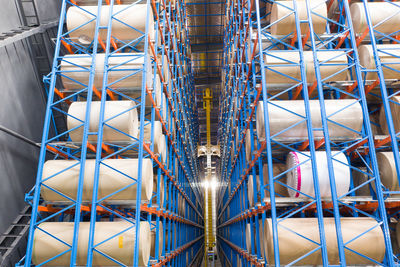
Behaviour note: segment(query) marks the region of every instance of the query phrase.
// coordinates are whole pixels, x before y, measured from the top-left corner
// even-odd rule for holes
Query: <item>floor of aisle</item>
[[[219,260],[218,258],[215,262],[214,267],[222,267],[222,265]],[[205,267],[205,266],[204,259],[201,265],[201,267]],[[207,267],[212,267],[210,265]]]

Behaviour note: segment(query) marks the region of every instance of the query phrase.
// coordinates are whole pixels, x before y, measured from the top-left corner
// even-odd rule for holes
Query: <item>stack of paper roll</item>
[[[249,175],[248,182],[248,194],[249,206],[254,208],[254,179],[252,175]],[[268,165],[264,163],[263,168],[263,176],[264,192],[264,196],[269,197],[270,193],[269,192],[269,184]],[[276,180],[274,184],[275,192],[275,197],[288,197],[288,191],[286,187],[280,184]],[[286,171],[286,164],[274,163],[273,166],[273,174],[275,178],[280,174]],[[257,192],[260,192],[261,188],[260,187],[260,182],[258,174],[256,177],[256,184]],[[284,184],[286,184],[286,177],[285,174],[282,178],[280,176],[278,180]],[[260,194],[256,194],[257,196],[257,202],[261,202]]]
[[[385,34],[389,34],[400,30],[400,7],[394,3],[386,2],[368,2],[369,15],[371,22],[374,27],[376,34],[381,33]],[[359,34],[363,34],[368,27],[367,19],[363,2],[353,3],[350,7],[351,16],[353,27],[355,32]]]
[[[164,242],[163,239],[163,225],[161,221],[159,223],[158,239],[159,237],[158,248],[158,257],[160,257],[161,256]],[[151,243],[150,254],[152,257],[156,257],[156,238],[157,232],[155,227],[152,231],[151,229]],[[152,225],[156,226],[156,221],[152,221]]]
[[[343,241],[348,249],[344,249],[346,261],[346,265],[375,265],[375,263],[355,253],[351,250],[366,256],[378,262],[382,262],[385,255],[385,246],[383,233],[377,222],[373,219],[369,218],[353,217],[341,218],[341,230]],[[279,257],[281,265],[287,265],[317,248],[320,241],[317,218],[289,218],[279,222],[278,227]],[[336,233],[334,218],[324,218],[324,222],[325,238],[327,246],[329,265],[340,265]],[[270,265],[275,265],[272,226],[271,218],[265,221],[264,238],[264,245],[266,249],[266,254],[267,260]],[[296,265],[322,265],[321,249],[319,249],[297,262]]]
[[[295,84],[302,80],[301,75],[301,70],[300,65],[293,65],[296,64],[300,64],[300,56],[298,52],[294,51],[268,51],[265,57],[266,73],[266,82],[268,85],[273,84]],[[322,82],[345,81],[349,79],[348,63],[347,54],[342,51],[325,51],[319,50],[317,54],[318,61],[320,62],[319,66]],[[316,79],[313,51],[303,51],[307,83],[313,83]]]
[[[63,253],[71,248],[66,244],[72,244],[74,233],[74,223],[64,222],[46,222],[41,224],[37,227],[43,230],[35,231],[33,244],[32,261],[34,265],[38,265],[56,256],[61,255],[44,265],[49,266],[86,266],[87,258],[90,222],[81,222],[79,226],[77,257],[75,263],[70,263],[71,252]],[[135,226],[128,222],[124,221],[118,222],[96,222],[94,233],[94,244],[97,250],[126,266],[133,266],[133,254],[135,250],[135,239],[136,230]],[[148,222],[140,222],[139,246],[138,257],[139,259],[138,266],[147,266],[150,254],[150,226]],[[93,266],[115,266],[116,263],[97,252],[93,252]]]
[[[303,117],[305,117],[305,108],[303,100],[292,100],[290,101],[271,101],[268,105],[268,109],[270,132],[271,136],[280,133],[276,138],[283,138],[287,139],[294,138],[308,138],[307,125]],[[363,119],[363,115],[360,103],[356,100],[325,100],[325,109],[328,120],[328,124],[329,134],[331,139],[352,138],[359,136],[358,132],[362,131]],[[257,106],[256,115],[256,122],[257,134],[259,139],[265,139],[264,101],[259,101]],[[310,100],[309,102],[312,124],[313,128],[322,128],[322,124],[320,104],[318,100]],[[314,131],[314,138],[322,138],[324,136],[322,131]],[[284,130],[294,125],[295,126],[284,132]]]
[[[378,166],[380,175],[381,183],[390,191],[400,191],[399,184],[398,176],[397,174],[395,161],[393,152],[378,152],[377,155]],[[396,194],[397,196],[400,194]]]
[[[367,173],[367,169],[365,168],[361,168],[361,172],[355,169],[352,170],[353,185],[354,187],[355,188],[359,186],[372,179],[373,178],[369,176],[365,173]],[[372,186],[375,182],[373,181],[361,187],[355,191],[355,195],[358,196],[369,196],[371,195],[370,190],[370,183]]]
[[[161,155],[162,162],[165,162],[167,158],[167,148],[165,135],[162,134],[162,125],[160,121],[155,121],[152,123],[146,124],[144,127],[144,138],[145,142],[150,143],[151,141],[151,132],[153,127],[153,133],[154,153]]]
[[[106,159],[100,164],[100,168],[98,184],[98,200],[107,196],[107,200],[136,200],[137,194],[137,185],[135,182],[138,177],[138,159]],[[78,185],[79,181],[80,165],[78,161],[72,160],[48,160],[43,167],[43,186],[41,188],[41,196],[46,201],[70,201],[66,197],[76,200]],[[153,167],[150,159],[143,159],[142,166],[141,199],[148,201],[151,199],[153,186]],[[84,171],[82,197],[82,201],[91,201],[93,192],[95,167],[95,160],[91,159],[86,159]],[[115,194],[118,190],[123,190]]]
[[[143,53],[120,53],[116,56],[110,56],[108,59],[109,70],[108,72],[106,85],[111,88],[142,88],[143,66],[145,58]],[[60,76],[65,89],[71,90],[84,88],[88,86],[90,74],[89,70],[93,63],[91,57],[87,55],[68,55],[64,56],[60,63],[60,69],[63,75]],[[96,89],[101,90],[103,86],[103,79],[105,71],[104,67],[106,58],[104,53],[100,53],[95,55],[95,63],[93,85]],[[150,88],[153,87],[152,83],[152,67],[149,59],[147,62],[147,73],[146,80]]]
[[[297,191],[288,188],[289,197],[306,197],[304,194],[315,198],[314,187],[314,182],[312,169],[311,156],[310,152],[289,152],[287,159],[287,170],[291,169],[287,174],[287,185],[294,189],[299,190]],[[344,195],[349,191],[350,183],[350,164],[345,154],[337,151],[332,151],[332,162],[337,195],[339,197]],[[328,169],[327,156],[325,151],[316,151],[315,154],[320,195],[323,198],[331,198],[331,191],[330,180],[334,178],[329,176]]]
[[[113,5],[112,37],[118,40],[133,40],[139,38],[146,32],[147,10],[147,4],[137,4],[132,6],[126,5]],[[96,18],[98,10],[98,6],[83,6],[81,7],[73,6],[68,9],[66,21],[68,31],[71,39],[76,39],[83,44],[90,44],[93,40],[96,27]],[[107,27],[110,19],[110,5],[103,5],[101,8],[101,15],[99,19],[99,27]],[[148,16],[149,22],[149,36],[153,41],[155,37],[154,20],[152,9],[150,7]],[[103,40],[107,40],[107,28],[99,30],[99,37]]]
[[[293,32],[296,32],[296,22],[295,18],[293,1],[277,1],[272,5],[271,14],[271,35],[287,35]],[[315,34],[321,34],[325,32],[326,28],[327,20],[325,19],[327,16],[327,7],[325,1],[321,0],[315,0],[309,2],[311,11],[312,13],[311,18],[313,23],[313,27]],[[297,9],[298,19],[303,21],[308,19],[306,1],[297,1]],[[300,23],[301,33],[306,34],[309,30],[309,23]]]
[[[155,205],[157,205],[157,196],[154,194],[159,193],[160,202],[160,206],[162,209],[164,202],[165,193],[164,176],[162,175],[160,175],[160,181],[157,181],[157,175],[154,175],[153,186],[153,190],[154,196],[152,200],[152,204]],[[158,184],[159,186],[159,190],[157,190]]]
[[[386,44],[384,45],[377,45],[378,53],[382,65],[382,69],[385,79],[400,79],[400,44]],[[360,61],[361,65],[367,69],[376,70],[376,67],[372,45],[361,45],[358,50],[360,57]],[[366,79],[369,80],[374,80],[378,79],[378,72],[367,72]],[[399,23],[400,21],[400,14],[399,16]],[[399,28],[400,31],[400,25]]]
[[[392,118],[393,123],[396,134],[400,131],[400,96],[394,96],[390,98],[390,106]],[[386,135],[390,134],[389,133],[385,110],[383,106],[382,105],[379,116],[379,120],[382,132]]]
[[[104,118],[105,124],[103,128],[103,137],[102,141],[112,142],[115,141],[131,141],[138,136],[138,117],[134,101],[106,101],[104,113]],[[81,142],[84,128],[83,125],[86,115],[87,102],[73,102],[68,109],[67,124],[71,141],[76,142]],[[91,106],[89,124],[89,132],[98,132],[101,103],[100,101],[92,101]],[[88,135],[88,141],[93,142],[97,142],[97,135]],[[118,131],[114,130],[113,128],[117,129]]]

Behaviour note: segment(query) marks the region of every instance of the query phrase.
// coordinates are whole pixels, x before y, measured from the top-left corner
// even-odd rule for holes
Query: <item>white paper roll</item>
[[[381,183],[390,191],[400,191],[399,184],[393,152],[378,152],[377,155],[378,166],[380,175]]]
[[[154,129],[154,152],[157,154],[161,154],[162,160],[164,163],[166,160],[166,151],[167,147],[166,146],[165,135],[162,134],[162,125],[160,121],[154,121],[153,125]],[[144,128],[144,138],[145,142],[151,142],[151,132],[152,124],[146,124]]]
[[[314,190],[312,167],[310,156],[310,152],[304,152],[300,153],[296,152],[289,152],[287,159],[287,169],[293,169],[287,173],[287,184],[291,187],[299,191],[312,197],[315,197]],[[350,183],[350,164],[344,153],[339,153],[336,151],[332,151],[332,155],[337,154],[336,156],[332,157],[332,161],[334,173],[337,196],[341,196],[345,194],[349,191]],[[323,198],[330,198],[331,196],[330,178],[328,172],[327,157],[325,151],[316,151],[316,161],[320,195]],[[288,188],[289,196],[292,197],[306,197],[298,192]]]
[[[246,133],[245,144],[246,160],[249,164],[251,162],[252,158],[252,154],[253,152],[251,148],[251,133],[250,129],[247,129]],[[257,140],[255,134],[255,130],[254,132],[253,141],[254,151],[257,150]]]
[[[133,266],[133,256],[135,244],[135,227],[132,228],[120,234],[120,232],[132,227],[132,223],[121,221],[119,222],[96,222],[94,236],[94,245],[98,244],[110,238],[111,239],[97,246],[96,249],[127,266]],[[32,261],[34,265],[38,265],[51,258],[69,249],[69,246],[48,235],[50,234],[68,244],[72,244],[74,229],[74,223],[64,222],[44,222],[38,226],[49,234],[39,230],[35,231],[33,246]],[[86,265],[90,224],[89,222],[81,222],[79,226],[77,257],[76,263],[71,265],[82,266]],[[147,266],[150,254],[150,226],[148,222],[140,222],[139,249],[139,266]],[[116,263],[96,252],[93,252],[93,266],[115,266]],[[67,252],[59,257],[47,263],[46,266],[70,266],[70,260],[71,253]]]
[[[396,5],[389,2],[368,2],[368,6],[371,22],[374,27],[374,30],[385,34],[389,34],[395,32],[399,30],[400,20],[400,8]],[[358,3],[353,3],[350,7],[351,17],[354,30],[356,33],[361,34],[366,30],[368,26],[363,1]]]
[[[385,79],[400,79],[400,45],[396,44],[391,44],[387,45],[377,45],[378,53],[381,63],[385,65],[382,69]],[[376,66],[374,58],[373,50],[372,45],[363,45],[358,48],[360,58],[360,62],[362,66],[368,69],[376,70]],[[366,80],[375,80],[379,78],[377,72],[368,72],[366,76]],[[400,15],[399,17],[399,23],[400,21]]]
[[[293,2],[291,1],[277,1],[272,4],[271,15],[271,34],[274,35],[286,35],[292,32],[296,32],[296,26]],[[326,27],[327,7],[325,1],[321,0],[314,0],[309,2],[311,6],[310,7],[312,14],[313,29],[316,34],[321,34],[325,32]],[[306,3],[305,1],[297,1],[297,11],[299,20],[306,20],[308,19]],[[308,23],[301,23],[300,25],[302,34],[306,34],[309,29]]]
[[[103,141],[111,142],[114,141],[130,141],[134,139],[126,135],[127,134],[136,138],[138,134],[138,117],[134,102],[132,101],[106,101],[105,105],[104,118],[106,124],[103,128]],[[84,128],[82,124],[85,119],[87,102],[75,102],[70,105],[68,112],[67,123],[68,130],[72,130],[76,127],[81,126],[69,133],[70,137],[73,142],[82,142],[83,128]],[[89,129],[89,132],[98,132],[101,101],[92,101],[91,106]],[[95,142],[97,141],[97,135],[88,135],[88,141]],[[110,127],[113,127],[124,133],[119,132]]]
[[[392,119],[394,127],[396,134],[400,131],[400,96],[394,96],[390,98],[391,102],[390,101],[390,106],[392,117]],[[379,121],[381,128],[382,132],[386,135],[389,135],[389,132],[386,117],[385,110],[383,106],[382,105],[379,116]]]
[[[143,54],[139,53],[119,53],[118,56],[110,56],[108,62],[110,71],[108,73],[108,87],[115,88],[142,88],[142,79],[144,59]],[[92,64],[92,58],[89,56],[81,54],[83,55],[66,55],[60,63],[60,67],[62,74],[61,79],[65,89],[73,90],[74,89],[81,89],[87,87],[89,82],[89,69]],[[96,55],[95,64],[95,74],[93,84],[99,91],[102,89],[104,72],[105,56],[104,52]],[[154,87],[151,82],[153,78],[151,68],[152,67],[150,62],[147,63],[147,82],[150,87]]]
[[[119,40],[133,40],[142,36],[146,32],[147,4],[137,4],[132,6],[126,5],[114,5],[113,7],[112,36],[113,37]],[[79,7],[73,6],[68,9],[66,18],[67,28],[70,33],[70,37],[78,39],[82,44],[88,44],[93,40],[96,24],[96,18],[98,10],[98,6],[85,6]],[[99,23],[101,27],[107,27],[110,19],[110,6],[105,5],[101,7],[101,14]],[[150,7],[149,20],[149,36],[153,41],[155,37],[154,20],[152,9]],[[107,29],[99,29],[99,37],[103,40],[107,40]]]
[[[251,251],[251,234],[252,228],[251,230],[251,225],[252,224],[248,223],[246,225],[245,235],[246,243],[246,248],[249,253],[251,253],[252,249]]]
[[[300,66],[292,66],[295,64],[299,64],[300,60],[299,52],[294,51],[269,51],[265,58],[265,65],[269,68],[266,68],[266,84],[297,84],[299,79],[301,82],[301,70]],[[322,82],[345,81],[349,79],[348,62],[346,53],[342,51],[318,51],[317,56],[320,63],[319,67],[322,80]],[[308,83],[313,83],[316,79],[313,51],[303,51],[307,82]],[[292,77],[292,78],[285,77],[287,76]]]
[[[78,162],[74,160],[50,160],[45,162],[43,169],[43,184],[46,185],[41,187],[41,195],[45,201],[68,201],[68,199],[46,187],[47,186],[71,198],[76,199],[79,177],[80,165],[72,166]],[[107,159],[100,165],[98,199],[105,197],[134,183],[134,179],[138,179],[138,159]],[[153,171],[152,164],[150,159],[143,159],[142,164],[142,170],[141,199],[149,201],[152,195],[153,183]],[[85,163],[85,167],[82,196],[82,201],[91,201],[93,190],[93,180],[95,169],[95,160],[87,159]],[[107,200],[136,200],[137,185],[135,184],[107,198]]]
[[[156,231],[155,227],[152,231],[151,229],[151,244],[150,255],[153,257],[155,257],[156,253]],[[162,253],[163,245],[163,225],[161,221],[159,223],[159,235],[158,256],[160,257]],[[154,221],[153,220],[152,225],[156,225],[156,221]]]
[[[278,226],[278,236],[280,264],[285,265],[290,263],[317,248],[318,245],[309,241],[302,237],[303,236],[317,243],[320,243],[317,218],[289,218],[280,222]],[[379,262],[383,261],[385,254],[385,246],[383,232],[379,226],[372,228],[378,224],[374,219],[368,218],[354,218],[349,217],[341,219],[341,227],[344,244],[351,241],[346,247]],[[334,218],[324,218],[324,226],[327,248],[329,265],[340,265]],[[274,250],[271,218],[265,221],[264,238],[268,263],[274,266]],[[375,265],[375,263],[345,248],[346,265]],[[296,265],[322,265],[321,250],[318,250],[296,263]]]
[[[248,184],[247,182],[248,188],[247,187],[248,195],[249,207],[254,207],[254,180],[253,175],[249,175],[248,180]],[[260,186],[259,181],[259,177],[257,174],[256,179],[256,185],[257,191],[258,193]],[[259,197],[257,195],[257,202],[259,201]]]
[[[268,107],[270,130],[272,136],[288,128],[293,125],[297,125],[275,137],[278,138],[308,138],[307,125],[303,118],[305,114],[304,100],[290,100],[288,101],[271,101]],[[331,139],[348,138],[353,138],[360,135],[348,129],[349,128],[359,132],[362,130],[363,120],[362,108],[358,100],[348,100],[325,100],[325,105],[326,115],[328,119],[328,124],[329,134]],[[259,139],[265,139],[264,102],[259,100],[257,107],[256,114],[256,122],[257,134]],[[309,100],[310,107],[311,119],[313,128],[322,128],[321,112],[320,105],[318,100]],[[322,131],[314,131],[314,138],[322,138],[324,136]],[[339,125],[347,127],[345,128]]]

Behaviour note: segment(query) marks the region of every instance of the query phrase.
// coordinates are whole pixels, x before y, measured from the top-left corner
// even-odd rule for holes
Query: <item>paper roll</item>
[[[300,66],[295,66],[294,64],[300,64],[300,57],[298,52],[294,51],[269,51],[265,56],[266,74],[266,81],[267,85],[276,84],[297,84],[298,80],[302,81],[301,74],[301,70]],[[320,63],[319,67],[322,80],[322,82],[345,81],[349,79],[348,62],[346,53],[342,51],[318,51],[317,56]],[[316,79],[313,51],[303,51],[307,82],[308,83],[313,83]],[[293,78],[288,78],[287,76],[291,77]]]
[[[160,188],[159,192],[160,196],[160,206],[162,209],[164,203],[165,193],[164,176],[162,174],[160,177]],[[155,205],[157,204],[157,197],[154,195],[158,192],[157,189],[158,182],[157,179],[157,175],[154,175],[153,184],[153,190],[154,196],[152,200],[152,204]]]
[[[396,134],[400,131],[400,96],[394,96],[390,98],[390,106],[392,117],[394,127]],[[386,135],[389,135],[389,132],[386,117],[385,110],[383,106],[382,105],[379,116],[379,121],[381,128],[382,132]]]
[[[273,3],[271,11],[271,35],[286,35],[296,31],[296,24],[294,10],[293,1],[277,1]],[[314,1],[309,1],[312,14],[311,17],[312,17],[313,27],[315,34],[321,34],[325,32],[326,27],[327,7],[325,1],[321,0],[312,0]],[[297,1],[297,9],[298,19],[303,21],[308,19],[306,1]],[[306,34],[309,30],[309,26],[308,23],[301,23],[300,26],[302,34]]]
[[[400,247],[400,220],[396,225],[396,234],[397,246]]]
[[[287,173],[287,185],[299,191],[312,197],[315,197],[312,168],[310,157],[310,152],[289,152],[287,159],[287,169],[293,169]],[[344,195],[349,191],[350,183],[350,164],[344,153],[339,153],[336,151],[332,151],[332,155],[338,154],[332,157],[332,161],[335,179],[336,190],[338,197]],[[328,171],[326,151],[317,151],[315,152],[320,195],[323,198],[330,198],[331,194],[330,179]],[[292,197],[306,197],[298,192],[288,188],[289,196]]]
[[[268,107],[270,131],[270,135],[272,136],[296,124],[297,125],[279,134],[276,138],[308,138],[307,125],[303,118],[305,114],[304,100],[289,100],[287,101],[270,101]],[[360,136],[355,131],[360,132],[363,124],[363,115],[361,105],[357,100],[325,100],[325,109],[328,120],[328,126],[330,139],[353,138]],[[259,100],[257,107],[256,114],[256,122],[257,134],[259,139],[265,139],[264,102]],[[321,112],[320,105],[318,100],[309,100],[311,119],[313,128],[322,128]],[[324,136],[322,131],[314,131],[314,138],[322,138]],[[353,128],[354,131],[348,130]]]
[[[252,224],[248,223],[246,225],[245,235],[246,243],[246,250],[251,254],[252,251],[251,246],[251,231],[252,233],[251,225]]]
[[[122,221],[118,222],[96,222],[94,234],[94,243],[97,250],[116,260],[126,266],[133,266],[133,256],[135,244],[135,229],[131,223]],[[39,227],[48,233],[36,229],[33,244],[32,261],[35,266],[56,256],[69,249],[67,245],[54,238],[55,237],[68,244],[72,244],[74,231],[74,223],[64,222],[47,222],[39,224]],[[76,263],[70,263],[71,252],[68,252],[45,264],[47,266],[86,266],[90,225],[90,222],[81,222],[79,226],[78,245]],[[147,266],[150,254],[150,226],[148,222],[140,222],[139,249],[139,266]],[[93,252],[93,266],[116,266],[115,262],[110,260],[97,252]],[[130,226],[131,229],[127,230]],[[127,231],[119,233],[125,230]]]
[[[349,249],[344,249],[346,261],[346,265],[375,265],[375,263],[349,250],[353,250],[378,262],[382,262],[385,255],[385,245],[383,232],[379,226],[372,228],[378,224],[374,219],[368,218],[352,218],[349,217],[341,219],[341,229],[344,243],[352,241],[345,246]],[[289,218],[280,222],[278,227],[279,256],[281,265],[286,265],[310,252],[319,246],[303,238],[305,237],[319,244],[318,218]],[[334,218],[324,218],[324,222],[325,238],[327,246],[329,265],[340,265]],[[267,258],[269,265],[275,265],[272,227],[272,223],[271,219],[266,219],[265,224],[264,239],[265,243]],[[319,249],[303,259],[297,262],[296,265],[321,265],[322,261],[321,250]]]
[[[107,85],[111,88],[142,88],[142,84],[144,57],[142,53],[119,53],[118,56],[110,56],[108,60],[109,67]],[[60,68],[63,75],[61,75],[61,80],[65,89],[71,90],[84,88],[88,86],[90,73],[89,70],[92,64],[92,59],[90,56],[81,54],[82,55],[66,55],[60,63]],[[93,84],[100,92],[102,90],[103,84],[105,57],[105,53],[96,54],[95,63],[95,74]],[[147,69],[147,82],[149,87],[153,87],[152,78],[151,64],[148,60]]]
[[[248,199],[250,207],[254,207],[254,180],[252,175],[249,175],[248,180]],[[264,192],[264,196],[269,197],[269,186],[268,165],[264,163],[263,168],[263,172]],[[275,190],[275,197],[288,197],[288,191],[286,187],[275,182],[274,186]],[[274,177],[275,177],[287,170],[286,169],[286,164],[273,163],[273,173]],[[258,174],[256,177],[256,184],[257,192],[260,192],[261,188],[260,187],[260,182]],[[286,185],[286,176],[285,176],[281,178],[278,180]],[[260,197],[261,195],[257,193],[257,202],[261,201]]]
[[[381,63],[383,64],[382,69],[385,79],[399,79],[400,67],[400,45],[396,44],[390,44],[388,45],[377,45],[378,53]],[[360,57],[360,61],[361,65],[367,69],[376,70],[376,66],[374,56],[372,45],[361,45],[358,50]],[[378,72],[367,72],[366,77],[367,80],[374,80],[378,79]],[[399,24],[400,22],[400,15],[399,17]]]
[[[395,32],[399,30],[400,20],[400,8],[395,4],[388,2],[368,2],[368,6],[370,19],[375,31],[380,32],[385,34],[389,34]],[[368,27],[363,1],[358,3],[353,3],[350,7],[351,17],[354,30],[357,34],[362,34]]]
[[[132,6],[126,5],[113,5],[112,37],[118,40],[134,40],[142,36],[146,32],[147,10],[147,4],[136,4]],[[98,6],[85,6],[79,7],[73,6],[68,9],[66,21],[68,31],[71,38],[76,39],[83,44],[87,44],[92,43],[96,27],[96,18],[98,10]],[[110,19],[110,5],[103,5],[101,8],[101,14],[99,21],[100,27],[107,27]],[[155,37],[154,20],[152,9],[150,7],[149,20],[149,36],[153,41]],[[107,28],[99,30],[99,37],[103,40],[107,40]]]
[[[354,188],[366,182],[372,178],[365,174],[356,170],[352,170],[352,175]],[[370,182],[370,183],[363,186],[355,191],[355,195],[358,196],[371,196],[369,184],[374,184],[374,182]],[[367,170],[366,168],[362,168],[363,172],[367,172]]]
[[[152,231],[151,229],[151,245],[150,254],[152,257],[156,257],[156,229],[155,227]],[[161,257],[164,241],[163,243],[163,225],[161,221],[159,223],[159,232],[158,253],[158,257]],[[153,221],[152,224],[153,225],[155,226],[156,225],[156,221]]]
[[[377,154],[377,159],[380,176],[381,182],[389,191],[400,191],[398,177],[396,169],[396,166],[393,152],[380,152],[378,153]]]
[[[107,198],[107,200],[136,200],[137,195],[137,184],[129,186],[135,182],[133,179],[138,179],[138,159],[106,159],[100,166],[98,192],[98,200],[126,187],[127,188]],[[80,165],[73,166],[79,161],[71,160],[50,160],[45,162],[43,169],[43,182],[44,186],[41,187],[41,196],[46,201],[68,201],[68,199],[53,191],[53,189],[75,200],[77,193],[79,178]],[[141,199],[149,201],[152,195],[153,183],[153,171],[152,164],[150,159],[143,159],[142,164],[142,170]],[[85,165],[82,198],[83,201],[91,201],[93,190],[93,180],[95,169],[95,159],[87,159]]]
[[[132,141],[132,137],[138,137],[138,117],[134,101],[105,101],[104,120],[106,124],[103,128],[103,141],[111,142],[116,141]],[[76,127],[80,127],[68,133],[73,142],[81,142],[84,128],[82,124],[85,119],[87,102],[73,102],[68,109],[67,124],[68,130],[72,130]],[[91,104],[90,120],[89,125],[89,132],[98,132],[101,102],[99,101],[92,101]],[[97,142],[97,135],[88,135],[88,141],[93,142]],[[124,133],[121,133],[113,129],[115,128]]]
[[[159,154],[161,155],[163,163],[164,161],[165,163],[167,156],[167,148],[165,139],[165,135],[162,134],[162,125],[160,121],[154,121],[152,125],[151,123],[144,126],[144,141],[150,143],[151,141],[151,129],[153,124],[154,129],[154,139],[153,137],[154,143],[154,153]]]
[[[251,133],[250,129],[247,129],[246,133],[245,142],[245,147],[246,159],[247,163],[250,163],[252,159],[252,152],[253,152],[251,148]],[[255,135],[255,131],[252,133],[254,133],[253,140],[253,144],[254,150],[257,150],[257,140]]]

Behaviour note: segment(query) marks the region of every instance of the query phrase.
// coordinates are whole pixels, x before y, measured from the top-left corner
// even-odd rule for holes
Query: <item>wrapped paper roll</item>
[[[301,67],[293,64],[299,64],[300,60],[299,52],[294,51],[270,51],[265,55],[266,75],[266,84],[295,84],[302,80],[301,75]],[[349,79],[348,62],[346,53],[342,51],[318,51],[317,56],[320,63],[319,67],[322,80],[322,82],[345,81]],[[316,79],[313,51],[303,51],[307,82],[312,84]]]
[[[248,194],[249,206],[254,208],[254,180],[252,175],[249,175],[248,180]],[[268,165],[264,163],[263,168],[263,172],[264,192],[264,196],[269,197],[270,193],[269,192],[269,184]],[[276,182],[274,183],[275,193],[275,197],[288,197],[288,191],[286,187]],[[273,174],[275,178],[280,174],[286,171],[286,164],[273,163]],[[256,184],[257,192],[260,192],[261,188],[260,187],[260,182],[258,174],[256,177]],[[281,178],[278,180],[286,185],[286,176],[285,176]],[[261,201],[260,197],[261,195],[257,193],[257,202]]]
[[[400,96],[394,96],[390,98],[390,106],[392,117],[394,127],[396,134],[400,131]],[[379,120],[381,127],[382,132],[386,135],[390,134],[389,133],[388,128],[385,111],[383,105],[380,111]]]
[[[162,175],[160,175],[160,182],[159,184],[160,188],[159,192],[160,196],[160,207],[163,207],[165,194],[164,176]],[[157,175],[154,175],[153,186],[153,190],[154,196],[152,200],[152,204],[155,205],[157,204],[157,197],[154,195],[158,192],[157,189],[158,183],[157,179]]]
[[[351,251],[352,250],[368,257],[378,262],[382,262],[385,255],[385,249],[384,236],[381,228],[377,226],[378,222],[373,219],[356,217],[356,218],[347,217],[341,219],[341,230],[344,243],[350,242],[345,246],[349,249],[344,249],[346,261],[346,265],[375,265],[375,263]],[[281,265],[286,265],[294,261],[317,248],[320,241],[318,227],[318,218],[289,218],[279,222],[278,227],[279,257]],[[324,218],[324,223],[325,237],[327,248],[329,265],[340,265],[334,218]],[[266,249],[267,259],[269,265],[274,265],[274,250],[272,228],[272,220],[268,218],[265,222],[264,240]],[[319,249],[296,263],[296,265],[322,265],[322,261],[321,250]]]
[[[111,142],[116,141],[132,141],[134,137],[138,137],[138,117],[134,101],[105,101],[104,120],[106,124],[103,128],[103,141]],[[68,134],[73,142],[81,142],[84,128],[82,124],[85,120],[87,102],[73,102],[68,109],[67,124],[68,130],[73,130]],[[98,132],[101,102],[99,101],[92,101],[91,106],[89,128],[89,132]],[[97,135],[88,135],[88,141],[93,142],[97,142]]]
[[[98,200],[112,194],[119,190],[121,191],[107,198],[107,200],[136,200],[137,194],[137,184],[132,185],[138,177],[138,159],[105,159],[100,166],[98,190]],[[68,201],[68,199],[53,191],[54,190],[75,200],[76,199],[79,179],[80,164],[74,160],[48,160],[43,167],[43,182],[44,186],[41,187],[41,195],[45,201]],[[142,164],[141,200],[149,201],[152,195],[153,183],[153,171],[152,164],[150,159],[143,159]],[[95,160],[87,159],[85,165],[82,198],[83,201],[92,201],[95,166]]]
[[[136,231],[135,226],[128,222],[96,222],[94,234],[94,242],[97,250],[112,258],[126,266],[133,266],[133,256],[135,245],[135,235]],[[34,265],[38,265],[70,249],[66,244],[72,244],[74,232],[74,223],[64,222],[46,222],[40,224],[39,228],[45,231],[37,230],[34,237],[32,257],[32,261]],[[78,243],[76,263],[70,263],[71,252],[65,253],[44,265],[48,266],[86,266],[87,258],[90,222],[81,222],[79,226]],[[139,266],[147,266],[150,254],[150,226],[148,222],[140,222],[139,247],[138,255],[139,261]],[[116,263],[97,252],[93,252],[93,266],[115,266]],[[62,240],[65,244],[55,238]]]
[[[287,185],[299,191],[312,197],[314,197],[314,186],[312,168],[310,157],[310,152],[289,152],[287,159],[287,169],[293,169],[287,173]],[[349,191],[350,183],[350,164],[344,153],[339,153],[336,151],[332,151],[332,161],[334,173],[336,189],[338,197],[344,195]],[[316,161],[320,195],[323,198],[331,197],[330,177],[328,171],[327,157],[325,151],[316,151]],[[289,196],[292,197],[306,197],[298,192],[288,188]]]
[[[396,44],[391,44],[387,45],[377,45],[378,53],[380,60],[383,65],[382,69],[385,79],[400,79],[400,45]],[[376,66],[374,56],[372,45],[361,45],[358,50],[360,57],[360,61],[361,65],[367,69],[376,70]],[[367,72],[366,79],[369,80],[374,80],[378,79],[378,72]]]
[[[288,101],[271,101],[268,106],[270,134],[272,136],[296,124],[297,125],[279,134],[276,138],[308,138],[307,125],[303,117],[305,117],[305,109],[303,100],[290,100]],[[360,135],[353,131],[361,132],[363,123],[363,115],[360,103],[356,100],[346,100],[325,100],[325,109],[328,120],[328,125],[330,139],[353,138]],[[259,139],[265,139],[265,131],[264,108],[263,101],[259,101],[257,106],[256,117],[257,134]],[[321,112],[320,105],[318,100],[309,100],[311,119],[313,128],[322,128]],[[314,131],[314,138],[324,138],[323,131]],[[353,129],[354,131],[348,130]]]
[[[109,67],[107,85],[111,88],[142,88],[142,81],[144,58],[143,53],[119,53],[118,56],[110,56],[108,60]],[[92,59],[90,56],[81,54],[82,55],[66,55],[60,63],[60,68],[63,75],[60,76],[65,89],[71,90],[84,88],[88,86],[90,73],[89,70],[92,64]],[[103,86],[105,55],[103,52],[96,55],[95,62],[95,73],[93,82],[93,86],[100,91]],[[152,77],[151,64],[148,60],[147,69],[147,82],[150,87],[153,87],[152,83]]]
[[[400,30],[400,12],[399,14],[400,9],[398,6],[389,2],[368,2],[368,6],[370,19],[375,31],[380,32],[384,34],[389,34]],[[354,30],[356,33],[361,34],[368,28],[368,25],[366,17],[365,10],[363,2],[353,3],[350,7],[351,17]]]
[[[112,37],[119,40],[134,40],[142,36],[146,33],[147,9],[147,4],[136,4],[132,6],[126,5],[113,5]],[[92,43],[96,27],[96,18],[98,11],[98,6],[85,6],[79,7],[73,6],[68,9],[66,21],[70,37],[84,44]],[[99,19],[99,27],[107,27],[110,19],[110,5],[103,5],[101,8],[101,15]],[[152,10],[150,7],[148,16],[149,22],[149,36],[153,41],[155,37],[154,23],[154,19]],[[103,40],[107,40],[107,28],[99,30],[99,37]]]
[[[368,175],[356,170],[352,170],[352,175],[354,188],[361,185],[371,179]],[[373,185],[375,183],[373,182],[370,183],[365,185],[355,191],[355,195],[358,196],[371,196],[369,184]],[[367,168],[363,168],[361,169],[365,172],[367,172]]]
[[[292,1],[277,1],[272,5],[271,14],[271,35],[286,35],[296,31],[296,24],[294,10],[294,6]],[[326,28],[327,7],[325,1],[321,0],[315,0],[309,2],[311,6],[310,7],[312,13],[312,17],[313,27],[315,34],[321,34],[325,32]],[[297,1],[297,12],[299,20],[308,20],[306,1]],[[300,26],[302,34],[306,34],[309,30],[309,26],[308,23],[301,23]]]
[[[380,176],[381,182],[389,191],[400,191],[399,184],[399,182],[396,169],[395,161],[393,152],[381,152],[377,153],[377,158]]]
[[[163,246],[164,241],[163,240],[163,225],[161,221],[159,223],[159,231],[158,235],[159,239],[158,246],[158,257],[161,257]],[[152,231],[151,229],[151,245],[150,254],[152,257],[156,257],[156,229],[155,227]],[[152,224],[153,225],[155,226],[156,225],[156,221],[153,221]]]

